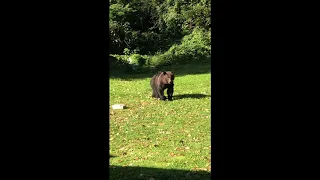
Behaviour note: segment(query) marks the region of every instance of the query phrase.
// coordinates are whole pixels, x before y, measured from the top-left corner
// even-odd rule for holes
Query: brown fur
[[[153,76],[150,82],[150,84],[153,90],[152,97],[159,98],[162,100],[165,100],[166,98],[164,95],[164,90],[167,89],[168,99],[171,100],[172,100],[173,93],[174,79],[174,73],[170,71],[165,71],[167,72],[161,71],[163,72],[158,72],[157,74]]]

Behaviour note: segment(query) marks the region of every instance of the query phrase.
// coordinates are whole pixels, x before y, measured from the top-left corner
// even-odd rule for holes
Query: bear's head
[[[170,71],[165,71],[167,72],[164,71],[162,72],[163,76],[163,80],[165,84],[173,84],[174,82],[174,73]]]

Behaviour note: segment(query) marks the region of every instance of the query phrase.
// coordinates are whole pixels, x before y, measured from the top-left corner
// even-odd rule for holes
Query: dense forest
[[[166,64],[191,62],[210,61],[211,53],[211,0],[110,0],[109,15],[109,34],[110,38],[109,45],[109,53],[113,60],[113,64],[132,64],[142,68],[162,65]]]

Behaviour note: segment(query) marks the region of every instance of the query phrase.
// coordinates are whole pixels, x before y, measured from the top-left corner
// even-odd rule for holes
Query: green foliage
[[[109,18],[110,30],[110,52],[113,54],[123,54],[125,48],[133,50],[130,54],[134,53],[145,54],[153,54],[161,49],[165,49],[168,50],[172,45],[176,44],[176,40],[181,40],[184,36],[192,33],[194,29],[200,28],[207,31],[210,29],[211,17],[210,19],[211,11],[211,1],[207,0],[144,0],[110,0],[110,13]],[[126,50],[127,55],[130,53]]]
[[[116,60],[117,61],[115,65],[112,66],[111,70],[115,70],[117,71],[121,70],[123,72],[132,73],[136,73],[149,72],[150,70],[150,66],[151,56],[147,55],[134,54],[128,55],[123,55],[111,54],[110,56],[114,57]],[[130,51],[127,48],[126,52]]]
[[[191,34],[184,37],[181,43],[182,44],[176,45],[178,44],[173,45],[170,49],[162,54],[156,55],[152,58],[152,64],[157,66],[158,65],[164,65],[174,63],[174,64],[183,63],[194,61],[200,62],[203,61],[210,61],[211,55],[211,45],[210,47],[211,37],[210,32],[208,32],[202,29],[198,28],[196,28]]]
[[[134,8],[130,7],[129,3],[128,5],[120,4],[111,4],[109,10],[110,8],[109,17],[109,32],[110,40],[111,40],[109,44],[111,48],[110,49],[111,53],[114,53],[121,54],[126,46],[128,46],[126,38],[127,34],[131,31],[131,21],[132,17],[136,11]]]
[[[188,6],[184,7],[182,13],[185,20],[183,25],[182,28],[185,33],[189,33],[193,31],[192,30],[196,28],[196,27],[201,28],[208,30],[209,30],[211,23],[211,9],[209,8],[207,8],[211,6],[211,1],[210,1],[202,0],[204,1],[200,1],[193,3],[189,4]]]
[[[127,48],[125,48],[123,52],[125,55],[129,55],[130,54],[130,50]]]
[[[131,60],[130,64],[135,64],[133,65],[141,66],[145,65],[146,61],[146,59],[142,56],[139,54],[134,54],[130,56],[130,60]]]
[[[128,58],[130,57],[127,55],[123,55],[111,54],[109,55],[115,58],[116,58],[117,62],[117,64],[121,65],[128,64],[129,64]]]
[[[166,51],[158,51],[154,56],[147,55],[143,55],[136,53],[137,49],[131,52],[127,47],[124,51],[124,55],[113,55],[121,64],[125,64],[129,65],[131,72],[143,72],[150,71],[152,67],[156,67],[154,68],[175,64],[180,64],[191,63],[195,62],[198,63],[209,62],[211,58],[211,32],[200,28],[195,28],[191,34],[184,36],[181,42],[173,45]]]
[[[151,58],[151,60],[150,65],[154,67],[165,65],[168,65],[172,63],[167,59],[166,60],[166,56],[163,54],[159,55],[156,55]]]
[[[124,22],[128,22],[128,21],[130,17],[128,16],[135,15],[133,14],[137,11],[133,8],[131,8],[129,4],[125,5],[121,4],[111,4],[109,8],[110,12],[109,13],[109,21]]]

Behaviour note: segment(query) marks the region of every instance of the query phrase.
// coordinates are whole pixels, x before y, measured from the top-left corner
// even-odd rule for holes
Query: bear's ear
[[[164,71],[162,71],[163,75],[165,75],[167,73]]]

